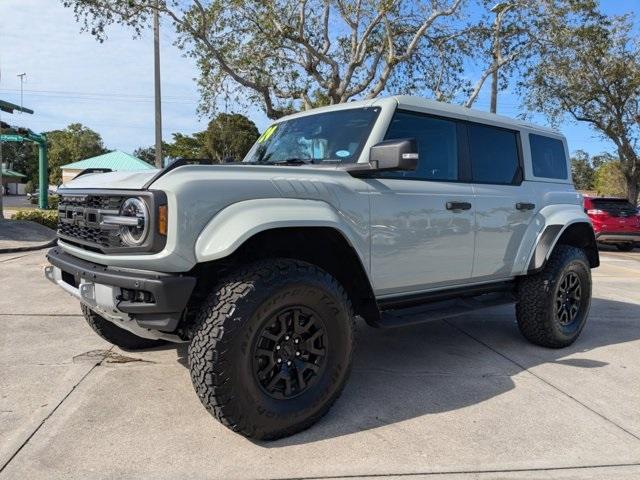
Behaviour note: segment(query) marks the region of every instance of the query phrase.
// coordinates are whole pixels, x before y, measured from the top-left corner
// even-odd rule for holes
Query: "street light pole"
[[[158,168],[163,168],[162,145],[162,129],[161,106],[160,64],[159,37],[159,25],[158,0],[156,0],[153,15],[154,43],[154,76],[155,98],[155,166]]]
[[[491,92],[490,111],[492,113],[497,113],[497,108],[498,82],[499,78],[499,63],[502,57],[501,46],[501,39],[502,17],[507,11],[516,6],[513,3],[499,2],[490,10],[497,15],[494,22],[492,53],[492,59],[494,68],[492,74]]]

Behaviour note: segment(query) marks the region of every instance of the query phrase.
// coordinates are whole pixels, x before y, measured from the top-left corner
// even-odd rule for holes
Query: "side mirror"
[[[412,138],[408,139],[394,139],[381,142],[371,147],[369,161],[373,168],[378,171],[401,170],[414,171],[417,167],[419,158],[416,140]]]

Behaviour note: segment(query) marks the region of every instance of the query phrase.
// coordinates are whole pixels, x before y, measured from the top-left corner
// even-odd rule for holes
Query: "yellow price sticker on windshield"
[[[259,138],[257,142],[262,143],[269,139],[276,130],[278,126],[279,125],[275,124],[269,127]]]

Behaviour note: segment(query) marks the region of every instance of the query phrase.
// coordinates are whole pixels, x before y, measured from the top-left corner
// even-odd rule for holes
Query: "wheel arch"
[[[595,268],[599,266],[600,262],[596,239],[591,223],[581,219],[577,219],[566,224],[551,224],[546,226],[539,236],[532,254],[528,267],[529,274],[538,272],[543,269],[554,249],[558,245],[568,245],[580,248],[585,251],[591,268]]]
[[[359,232],[328,204],[322,201],[290,199],[269,199],[241,202],[229,206],[213,218],[201,233],[196,244],[197,269],[200,277],[217,278],[222,272],[243,263],[276,257],[297,259],[317,265],[333,276],[343,285],[352,301],[356,314],[362,316],[369,325],[376,325],[379,320],[379,312],[368,273],[368,232]]]

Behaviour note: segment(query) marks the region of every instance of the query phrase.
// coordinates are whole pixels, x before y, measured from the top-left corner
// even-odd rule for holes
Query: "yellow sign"
[[[259,136],[258,143],[262,143],[269,139],[276,130],[278,126],[277,124],[273,124],[275,125],[271,125],[260,137]]]

